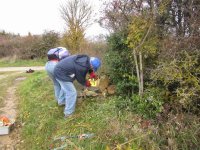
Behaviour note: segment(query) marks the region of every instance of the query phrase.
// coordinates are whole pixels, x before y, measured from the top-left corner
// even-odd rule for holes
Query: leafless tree
[[[84,40],[85,31],[90,24],[91,22],[92,12],[92,8],[87,1],[83,0],[67,0],[65,4],[61,5],[60,10],[63,20],[64,20],[67,27],[67,31],[65,33],[65,42],[68,48],[75,51],[80,51],[80,46],[81,44]]]

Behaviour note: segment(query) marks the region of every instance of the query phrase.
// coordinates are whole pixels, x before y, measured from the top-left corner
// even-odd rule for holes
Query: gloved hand
[[[94,79],[92,78],[97,79],[97,75],[93,72],[90,73],[90,78],[92,79]]]
[[[90,81],[88,80],[86,80],[86,85],[85,83],[86,87],[90,87],[91,85]]]

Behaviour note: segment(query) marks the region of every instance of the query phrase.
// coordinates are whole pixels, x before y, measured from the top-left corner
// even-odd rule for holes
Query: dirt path
[[[10,118],[8,119],[14,119],[15,121],[17,114],[17,104],[16,89],[19,83],[23,80],[25,80],[24,76],[19,78],[16,78],[13,83],[7,90],[6,95],[4,100],[4,104],[2,108],[0,108],[0,115],[4,115],[8,117]],[[0,135],[0,150],[12,150],[16,149],[16,145],[19,145],[19,136],[17,130],[18,129],[14,127],[14,129],[9,133],[11,134],[5,135]],[[17,74],[22,72],[15,72],[17,73],[7,74],[1,75],[1,79],[6,78],[12,75]]]
[[[4,115],[12,119],[16,120],[17,114],[17,104],[16,89],[19,83],[23,80],[25,80],[25,78],[23,77],[19,77],[14,80],[13,84],[9,87],[8,88],[6,92],[6,96],[4,98],[4,103],[3,107],[0,107],[0,115]],[[13,130],[11,130],[10,134],[6,135],[0,135],[0,150],[15,150],[19,149],[20,145],[19,128],[17,124],[16,123]],[[2,82],[3,84],[3,79],[8,78],[11,76],[24,73],[30,69],[35,71],[36,70],[44,70],[44,66],[38,66],[34,67],[0,67],[0,72],[5,72],[2,74],[0,74],[0,79]]]
[[[22,73],[24,72],[12,72],[14,73],[4,74],[0,75],[0,80],[6,78],[10,76],[15,75]]]

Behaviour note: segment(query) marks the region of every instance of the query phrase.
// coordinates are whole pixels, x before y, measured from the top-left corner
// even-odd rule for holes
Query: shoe
[[[62,104],[58,104],[58,106],[65,106],[65,104],[61,103]]]
[[[68,119],[72,117],[72,114],[66,114],[64,117],[64,119]]]

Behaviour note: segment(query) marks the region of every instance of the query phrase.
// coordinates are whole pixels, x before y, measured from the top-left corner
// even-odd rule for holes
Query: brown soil
[[[17,114],[17,104],[16,89],[17,85],[21,82],[20,81],[24,80],[26,78],[21,77],[20,78],[16,78],[12,86],[8,87],[6,96],[5,97],[4,102],[4,106],[0,108],[0,115],[7,116],[9,119],[16,120]],[[20,142],[19,131],[20,127],[15,123],[10,131],[11,132],[7,135],[0,135],[0,150],[11,150],[20,149],[18,148],[21,141]],[[8,77],[8,75],[4,75],[7,77]]]

